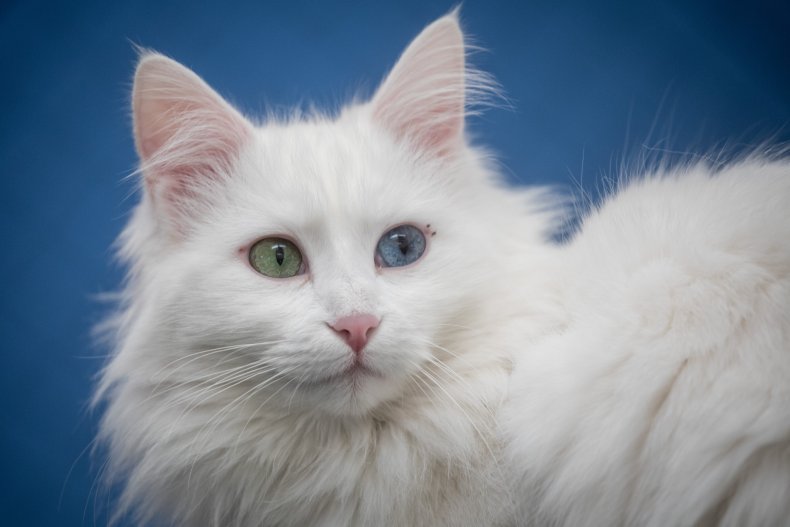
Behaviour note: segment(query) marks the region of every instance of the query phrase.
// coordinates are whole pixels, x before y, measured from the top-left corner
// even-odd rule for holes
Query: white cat
[[[787,161],[748,160],[714,174],[701,164],[672,174],[656,174],[629,186],[587,219],[572,244],[557,247],[547,241],[562,213],[549,192],[506,188],[482,151],[467,144],[463,121],[469,101],[489,87],[486,77],[467,68],[456,12],[434,22],[411,44],[370,102],[349,107],[337,117],[312,116],[254,126],[189,70],[160,54],[143,54],[136,73],[133,98],[135,139],[141,159],[142,199],[122,237],[121,255],[131,268],[121,308],[111,323],[117,350],[104,372],[96,399],[108,401],[99,436],[109,448],[108,474],[125,485],[117,514],[133,513],[138,523],[163,521],[177,525],[250,526],[444,526],[690,524],[773,525],[787,520],[790,492],[790,176]]]

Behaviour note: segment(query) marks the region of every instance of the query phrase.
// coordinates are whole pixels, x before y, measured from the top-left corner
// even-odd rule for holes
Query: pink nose
[[[372,331],[378,327],[380,321],[376,316],[368,314],[354,314],[339,319],[330,326],[337,334],[341,336],[354,352],[355,354],[359,354],[365,346]]]

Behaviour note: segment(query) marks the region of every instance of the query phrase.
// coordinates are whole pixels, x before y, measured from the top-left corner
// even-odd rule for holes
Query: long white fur
[[[464,141],[463,120],[470,92],[487,84],[464,64],[464,45],[455,12],[430,25],[407,51],[371,102],[346,109],[336,120],[318,117],[254,127],[187,69],[160,55],[145,55],[138,69],[135,96],[135,125],[144,183],[141,201],[122,237],[121,254],[131,269],[120,310],[107,326],[114,332],[116,352],[103,373],[96,399],[108,401],[100,436],[108,448],[110,478],[124,482],[117,514],[133,513],[138,522],[225,526],[382,525],[417,526],[691,524],[767,525],[788,518],[790,417],[790,305],[790,173],[787,162],[752,158],[715,173],[702,164],[637,180],[588,217],[573,242],[560,248],[545,241],[558,216],[550,193],[509,189],[500,184],[487,156]],[[375,313],[382,321],[366,350],[367,361],[382,377],[320,384],[319,379],[346,368],[351,353],[326,323],[357,311]],[[244,261],[244,247],[270,234],[296,239],[309,262],[309,276],[279,281],[256,274]],[[416,266],[377,271],[373,259],[376,241],[391,226],[406,222],[429,227],[429,250]]]
[[[737,526],[788,525],[790,521],[790,163],[767,156],[753,156],[716,169],[700,163],[636,178],[585,220],[580,233],[563,252],[561,329],[519,354],[502,423],[508,439],[507,458],[517,483],[521,525],[718,525]]]

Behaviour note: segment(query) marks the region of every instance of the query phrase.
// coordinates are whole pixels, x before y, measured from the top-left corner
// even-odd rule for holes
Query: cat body
[[[103,373],[96,399],[108,401],[99,437],[109,449],[108,475],[124,482],[118,510],[142,523],[231,526],[347,525],[458,526],[556,525],[679,524],[741,517],[755,525],[786,511],[788,439],[788,250],[790,186],[787,162],[751,160],[714,176],[702,165],[688,168],[689,175],[655,176],[631,184],[588,218],[573,242],[559,247],[547,241],[563,214],[550,192],[505,188],[486,153],[467,143],[463,128],[466,103],[489,84],[465,65],[463,38],[454,12],[430,25],[410,46],[370,102],[348,108],[335,118],[316,116],[253,126],[188,69],[158,54],[144,54],[138,67],[133,98],[136,145],[141,158],[142,199],[121,239],[121,255],[131,268],[120,310],[108,323],[117,349]],[[277,278],[253,255],[275,239]],[[286,253],[298,259],[287,276],[280,274]],[[407,240],[390,254],[381,244]]]

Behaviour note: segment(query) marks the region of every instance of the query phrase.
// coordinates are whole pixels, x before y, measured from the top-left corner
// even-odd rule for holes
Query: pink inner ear
[[[136,143],[141,159],[147,189],[157,207],[171,217],[180,216],[185,211],[194,211],[210,194],[206,188],[228,176],[234,161],[243,145],[252,136],[252,126],[194,73],[174,61],[160,55],[147,55],[141,61],[136,74],[133,100]]]
[[[375,120],[383,125],[399,138],[411,140],[416,146],[440,156],[447,155],[459,146],[464,125],[465,81],[465,61],[463,36],[454,13],[438,20],[425,29],[408,47],[373,99],[373,115]]]
[[[415,143],[426,150],[432,151],[440,156],[446,156],[451,152],[460,138],[463,130],[463,102],[457,105],[445,104],[437,104],[434,115],[425,114],[423,119],[418,118],[403,124],[397,133],[401,137],[412,138]]]

